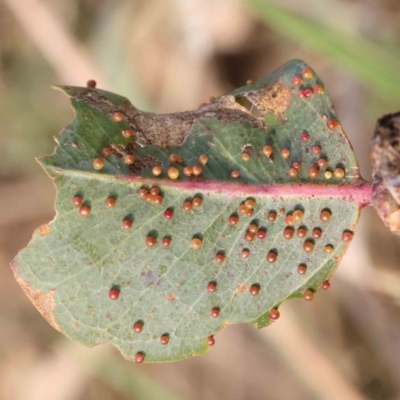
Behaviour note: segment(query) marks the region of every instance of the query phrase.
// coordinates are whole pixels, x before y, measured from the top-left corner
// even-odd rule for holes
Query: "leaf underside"
[[[338,120],[326,90],[309,98],[298,97],[298,91],[323,83],[315,73],[298,88],[291,83],[294,75],[300,76],[306,63],[294,60],[257,82],[220,97],[193,112],[161,116],[139,112],[125,98],[96,89],[64,87],[76,112],[76,119],[60,133],[55,153],[40,160],[47,173],[53,178],[57,188],[56,219],[36,230],[29,245],[18,254],[12,265],[17,280],[38,309],[54,327],[70,338],[90,346],[107,342],[116,345],[127,359],[134,359],[138,352],[144,355],[146,362],[173,361],[209,352],[207,339],[231,323],[250,322],[259,328],[270,324],[269,312],[287,298],[301,297],[306,288],[316,292],[331,275],[347,247],[341,236],[345,230],[354,231],[361,205],[348,196],[336,194],[345,187],[352,188],[360,183],[356,159],[342,128],[327,129],[327,120]],[[156,205],[138,196],[138,189],[158,186],[164,203]],[[304,212],[302,220],[294,223],[292,240],[283,236],[290,215],[296,210]],[[267,234],[248,243],[244,237],[252,222]],[[239,206],[249,198],[255,201],[254,214],[250,216],[238,214]],[[91,210],[85,219],[71,202],[78,195]],[[328,160],[313,179],[308,176],[309,168],[321,158]],[[186,212],[181,206],[195,197],[202,198],[202,205]],[[202,171],[198,177],[184,175],[183,167],[201,165]],[[345,171],[344,177],[327,179],[325,172],[339,168]],[[170,180],[166,171],[173,166],[179,170],[178,180]],[[288,172],[294,162],[302,163],[297,176],[291,177]],[[95,157],[104,158],[104,167],[98,171],[92,167]],[[172,164],[168,158],[173,152],[184,158],[183,163]],[[148,236],[156,238],[157,244],[151,248],[144,245]],[[273,154],[268,158],[261,151],[266,144],[273,148]],[[200,238],[202,246],[197,250],[191,247],[192,238]],[[119,290],[119,299],[111,300],[108,293],[113,288]],[[162,167],[162,174],[156,178],[151,171],[156,164]],[[134,154],[135,162],[129,165],[124,162],[125,154]],[[228,225],[228,219],[235,214],[240,219],[236,226]],[[121,223],[127,219],[133,222],[132,229],[121,229]],[[110,196],[116,200],[115,208],[106,207],[105,202]],[[328,222],[321,221],[322,210],[328,210],[331,216]],[[198,157],[204,153],[209,157],[206,165],[199,164]],[[118,111],[124,115],[123,121],[115,122],[112,115]],[[265,257],[271,252],[277,255],[276,261],[270,264]],[[139,333],[132,328],[136,321],[142,322],[143,330]],[[120,133],[128,128],[134,132],[128,140]],[[318,240],[311,235],[316,227],[323,232]],[[308,268],[303,276],[296,271],[301,263]],[[252,296],[249,289],[255,285],[260,289],[258,295]],[[103,157],[102,149],[112,147],[112,155]],[[306,237],[297,237],[298,228],[306,228]],[[310,253],[304,250],[305,241],[315,246]],[[216,292],[206,291],[210,282],[216,283]],[[174,211],[171,219],[164,218],[166,208]],[[164,236],[171,240],[169,248],[161,245]],[[226,256],[221,264],[215,261],[217,253]],[[161,335],[169,335],[169,344],[160,342]],[[288,159],[281,156],[283,148],[291,151]],[[248,258],[241,258],[243,248],[251,251]],[[210,314],[214,307],[220,311],[215,319]],[[237,179],[230,176],[235,169],[241,174]],[[267,219],[271,212],[276,214],[275,222]],[[320,146],[321,154],[315,154],[313,146]],[[310,140],[303,140],[301,134],[307,132]],[[333,252],[326,252],[326,245],[332,245]],[[243,159],[243,153],[250,155],[247,161]],[[242,107],[247,100],[252,107]]]

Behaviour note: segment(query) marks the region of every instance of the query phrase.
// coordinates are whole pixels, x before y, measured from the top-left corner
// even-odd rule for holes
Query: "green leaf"
[[[68,337],[90,346],[107,342],[116,345],[127,359],[134,359],[137,353],[143,354],[148,362],[172,361],[205,353],[209,350],[208,338],[230,324],[248,321],[261,328],[270,323],[270,311],[289,297],[301,297],[306,290],[317,291],[331,275],[347,247],[358,218],[360,207],[369,202],[370,186],[360,178],[354,153],[340,125],[329,97],[318,76],[311,70],[312,77],[304,78],[300,89],[292,84],[292,77],[301,75],[306,64],[295,59],[257,82],[220,97],[196,110],[183,113],[160,115],[140,112],[123,97],[96,89],[64,87],[76,112],[76,119],[60,135],[55,153],[40,160],[47,173],[53,178],[57,188],[56,219],[36,231],[28,247],[20,252],[12,264],[15,275],[25,292],[50,323]],[[155,204],[152,195],[145,199],[138,195],[140,189],[158,187],[163,204]],[[90,210],[90,214],[84,218],[72,201],[77,195]],[[186,176],[183,168],[196,165],[202,168],[200,176]],[[261,233],[251,241],[245,241],[245,234],[256,225]],[[186,212],[182,205],[198,197],[203,203]],[[300,91],[320,85],[311,97],[302,97]],[[254,209],[246,209],[246,215],[239,214],[248,199],[255,201]],[[93,169],[93,159],[104,158],[104,167],[100,170]],[[169,168],[177,168],[179,179],[169,179]],[[175,153],[184,159],[180,163],[171,163],[170,156]],[[315,177],[309,177],[310,168],[314,170],[319,159],[321,164]],[[142,332],[135,332],[132,325],[139,320],[143,325]],[[111,289],[119,290],[118,300],[108,298]],[[161,176],[153,176],[152,169],[155,165],[162,168]],[[274,152],[268,157],[263,153],[264,146],[271,146]],[[117,201],[113,208],[105,206],[109,196]],[[135,157],[133,165],[124,162],[127,153]],[[198,160],[200,155],[207,155],[209,161],[203,166]],[[133,223],[131,229],[122,229],[122,223],[127,220]],[[129,128],[134,134],[126,139],[121,133]],[[232,215],[239,218],[237,225],[227,223]],[[298,265],[307,266],[305,274],[298,274]],[[123,121],[115,122],[115,112],[123,114]],[[164,217],[165,210],[174,211],[171,220]],[[169,344],[162,344],[159,338],[168,334]],[[163,237],[171,239],[169,248],[162,245]],[[104,147],[113,152],[105,158],[102,154]],[[216,284],[216,291],[207,291],[210,282]],[[298,174],[293,176],[293,163],[298,163]],[[156,244],[148,248],[149,237],[156,239]],[[192,248],[192,239],[198,239],[199,248]],[[242,258],[243,249],[249,249],[249,258]],[[328,211],[328,220],[321,219],[322,211]],[[272,253],[276,256],[276,262],[267,262]],[[219,316],[211,317],[212,309],[219,310]],[[233,179],[231,171],[238,171],[239,177]],[[282,150],[291,152],[285,159]]]

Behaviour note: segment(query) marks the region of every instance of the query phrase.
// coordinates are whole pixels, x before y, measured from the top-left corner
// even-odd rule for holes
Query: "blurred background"
[[[249,325],[230,326],[216,337],[216,344],[209,355],[169,364],[136,365],[124,360],[114,348],[105,345],[90,349],[69,341],[50,327],[26,298],[13,278],[8,265],[19,249],[27,244],[34,229],[52,219],[55,190],[33,157],[52,153],[55,144],[52,137],[73,119],[67,97],[49,88],[51,84],[85,85],[88,79],[96,79],[99,87],[127,96],[138,108],[160,112],[184,111],[245,83],[249,79],[258,79],[292,58],[302,58],[316,69],[328,88],[344,127],[352,141],[364,178],[371,179],[368,145],[373,133],[376,119],[382,114],[400,109],[400,2],[396,0],[284,0],[278,1],[258,0],[0,0],[0,364],[0,400],[100,400],[117,399],[159,400],[358,399],[400,399],[400,238],[389,235],[372,208],[363,210],[357,233],[327,292],[319,292],[312,303],[295,300],[282,304],[280,321],[259,332]]]

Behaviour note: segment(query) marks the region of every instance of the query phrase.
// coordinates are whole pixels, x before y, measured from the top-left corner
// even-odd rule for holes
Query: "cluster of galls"
[[[206,165],[208,161],[208,156],[204,154],[199,156],[198,160],[201,165],[187,166],[183,167],[183,174],[188,177],[195,176],[199,176],[202,172],[202,166]],[[167,171],[167,175],[171,180],[175,180],[179,178],[180,172],[177,167],[171,166]],[[184,158],[175,153],[174,153],[169,156],[169,160],[171,164],[184,164]],[[163,171],[161,165],[153,166],[152,174],[157,177],[161,175]]]
[[[294,225],[302,221],[304,214],[302,210],[297,209],[285,216],[286,227],[283,231],[284,238],[288,240],[292,239],[297,231],[298,238],[304,238],[307,234],[306,226],[300,226],[295,230]],[[149,190],[145,188],[138,189],[138,196],[151,204],[159,205],[163,203],[163,198],[158,187],[154,186]],[[256,237],[261,240],[265,238],[267,234],[266,228],[259,228],[257,224],[254,222],[249,225],[244,237],[247,242],[252,242]],[[199,176],[202,172],[202,167],[208,163],[208,155],[202,154],[198,159],[200,165],[188,166],[183,167],[183,174],[188,177]],[[241,203],[237,210],[239,215],[253,216],[256,203],[254,199],[250,198]],[[306,239],[302,247],[307,254],[314,250],[314,240],[320,239],[322,235],[322,229],[317,227],[312,230],[311,235],[313,239]],[[322,85],[317,84],[312,88],[305,88],[298,91],[299,98],[310,98],[315,94],[320,94],[324,92]],[[316,164],[311,165],[307,175],[311,178],[317,178],[320,168],[327,168],[327,158],[320,157]],[[309,68],[304,68],[300,76],[295,76],[291,82],[296,86],[301,86],[304,80],[313,78],[313,71]],[[196,196],[191,200],[186,200],[182,206],[184,211],[189,212],[203,204],[201,196]],[[82,204],[84,200],[79,196],[74,196],[73,201],[74,206],[80,207],[79,212],[84,218],[90,214],[90,207]],[[333,172],[326,170],[325,179],[331,179],[333,175],[338,179],[342,179],[345,174],[344,170],[338,166]],[[289,176],[295,178],[300,170],[302,163],[294,162],[288,172]],[[279,253],[275,250],[270,250],[266,256],[266,262],[275,264]],[[176,180],[179,176],[179,169],[171,165],[167,172],[169,179]],[[196,250],[201,248],[204,242],[198,237],[193,237],[190,243],[191,248]],[[183,164],[185,159],[177,154],[170,154],[169,161],[173,164]],[[273,148],[267,144],[262,150],[263,154],[271,161],[273,161]],[[116,301],[121,294],[119,288],[112,287],[109,292],[109,298]],[[320,220],[327,223],[331,218],[331,212],[325,208],[320,214]],[[138,321],[133,324],[133,332],[140,334],[144,328],[144,321]],[[145,245],[151,248],[156,246],[157,240],[154,236],[148,235],[145,241]],[[96,158],[93,162],[93,167],[97,170],[101,170],[104,166],[104,159]],[[252,284],[249,289],[250,295],[257,296],[261,289],[259,284]],[[217,281],[212,281],[207,284],[206,290],[211,293],[217,292]],[[353,234],[350,230],[345,230],[342,235],[342,241],[347,242],[351,241]],[[238,214],[234,214],[229,217],[228,225],[235,226],[239,223]],[[303,294],[303,298],[308,301],[313,299],[314,294],[312,289],[306,289]],[[226,258],[224,252],[218,252],[215,257],[215,261],[219,264],[223,263]],[[332,119],[327,121],[327,128],[334,131],[338,126],[338,122]],[[155,165],[152,170],[153,176],[160,176],[163,172],[161,165]],[[125,163],[129,165],[135,163],[135,158],[131,153],[124,156]],[[213,307],[210,312],[211,318],[218,318],[220,314],[220,307]],[[270,312],[271,321],[277,320],[280,314],[277,308],[273,308]],[[167,345],[170,340],[170,335],[166,333],[160,336],[161,345]],[[106,200],[106,206],[112,209],[116,204],[116,199],[109,196]],[[142,351],[135,354],[135,361],[141,364],[145,359],[145,355]],[[297,271],[301,276],[307,273],[307,265],[303,263],[298,266]],[[122,223],[122,229],[131,229],[133,222],[129,219],[125,219]],[[123,120],[124,114],[117,112],[113,114],[113,121],[119,122]],[[285,159],[290,158],[290,150],[285,148],[281,150],[281,157]],[[174,213],[172,209],[166,209],[163,216],[167,219],[173,218]],[[277,216],[277,212],[271,211],[267,217],[267,221],[274,222]],[[311,152],[316,156],[320,156],[321,152],[320,146],[314,145]],[[162,241],[163,247],[169,247],[172,238],[165,236]],[[240,256],[245,259],[250,256],[250,250],[246,248],[241,251]],[[301,132],[301,140],[306,142],[310,140],[310,135],[306,132]],[[126,138],[130,138],[134,133],[130,130],[123,130],[122,135]],[[107,147],[102,150],[103,157],[108,157],[111,153],[111,149]],[[208,336],[207,340],[208,346],[213,346],[215,342],[214,336]],[[231,173],[232,178],[236,179],[240,177],[240,172],[234,169]],[[242,161],[249,161],[250,155],[245,151],[242,155]],[[333,245],[329,244],[323,250],[330,254],[333,250]],[[321,288],[325,290],[330,287],[329,281],[324,281]]]
[[[155,205],[159,205],[163,203],[163,197],[160,193],[160,191],[158,187],[157,186],[153,186],[149,191],[145,188],[142,188],[138,190],[138,196],[143,199],[147,202]]]
[[[284,238],[288,240],[292,239],[296,233],[299,238],[307,237],[307,227],[300,225],[296,230],[295,225],[303,220],[304,212],[299,208],[285,215],[286,228],[282,231]],[[162,198],[158,187],[152,186],[149,190],[143,187],[139,189],[137,193],[139,197],[153,204],[162,204]],[[259,228],[256,222],[251,222],[248,227],[245,236],[245,241],[252,242],[256,236],[261,240],[265,238],[267,233],[266,228]],[[306,239],[302,247],[307,254],[314,250],[314,240],[321,239],[323,232],[321,228],[315,226],[311,233],[312,239]],[[257,202],[252,198],[248,198],[238,207],[238,213],[247,216],[252,216]],[[79,213],[86,218],[90,213],[90,207],[84,204],[81,196],[77,195],[72,198],[73,205],[79,207]],[[196,195],[190,200],[186,200],[182,207],[184,211],[192,211],[193,207],[201,207],[203,202],[200,195]],[[332,215],[330,209],[323,209],[320,213],[320,221],[327,224],[331,219]],[[266,261],[271,264],[276,262],[278,258],[278,251],[270,250],[266,256]],[[193,237],[190,243],[191,249],[198,250],[203,244],[201,237]],[[145,240],[145,245],[150,248],[157,246],[157,238],[149,234]],[[251,296],[258,296],[262,287],[257,283],[250,285],[249,292]],[[116,301],[120,296],[120,288],[112,287],[109,292],[109,298]],[[117,203],[115,197],[110,196],[105,199],[105,206],[109,208],[115,207]],[[217,292],[218,285],[216,281],[212,281],[207,284],[206,290],[211,293]],[[236,213],[229,217],[228,224],[233,227],[239,224],[239,218]],[[352,239],[353,233],[349,230],[345,230],[342,235],[342,240],[349,243]],[[219,252],[214,256],[217,264],[223,263],[226,259],[224,252]],[[306,289],[303,294],[303,298],[308,301],[313,299],[314,294],[312,289]],[[270,320],[275,321],[281,315],[276,307],[270,311]],[[137,333],[142,332],[144,324],[142,321],[137,321],[133,326],[133,330]],[[277,218],[277,212],[271,210],[266,217],[269,222],[275,222]],[[217,319],[220,315],[220,307],[213,307],[210,312],[211,317]],[[298,274],[303,275],[307,273],[307,264],[301,263],[297,269]],[[168,344],[170,340],[170,335],[166,333],[160,336],[160,343],[164,345]],[[133,222],[129,219],[125,219],[122,223],[122,229],[131,229]],[[173,218],[174,214],[173,210],[169,208],[164,211],[164,217],[169,220]],[[145,358],[144,352],[138,352],[135,356],[135,362],[143,362]],[[240,258],[247,259],[250,255],[250,250],[245,247],[240,254]],[[162,247],[169,247],[171,243],[171,238],[167,236],[162,239]],[[211,336],[206,339],[209,346],[215,345],[215,338]],[[333,245],[327,244],[324,251],[330,254],[333,250]],[[330,286],[329,281],[324,281],[321,288],[325,290]],[[285,209],[278,211],[282,217],[285,213]],[[239,291],[245,290],[245,285]],[[156,199],[161,196],[161,200]]]
[[[317,161],[310,166],[307,173],[309,178],[313,179],[317,178],[321,169],[325,169],[324,176],[328,180],[334,177],[340,180],[344,178],[345,172],[343,168],[339,166],[332,170],[326,169],[328,160],[324,157],[320,157]],[[199,164],[192,166],[185,166],[182,171],[185,176],[189,177],[202,175],[202,168],[208,163],[208,157],[205,153],[198,157]],[[305,80],[313,79],[313,71],[308,67],[303,69],[300,76],[294,76],[292,80],[293,85],[297,86],[301,86]],[[299,89],[299,96],[306,98],[312,97],[313,93],[320,94],[324,92],[323,88],[320,84],[316,84],[313,89],[308,88],[304,89]],[[301,168],[301,163],[297,161],[292,163],[288,171],[288,175],[293,178],[296,178]],[[167,171],[167,175],[169,179],[174,180],[178,179],[181,171],[175,166],[170,166]],[[171,164],[184,164],[184,158],[175,153],[169,155],[169,160]],[[273,163],[273,148],[269,144],[263,147],[262,153]],[[100,157],[96,157],[93,162],[94,169],[101,170],[104,166],[104,159]],[[163,169],[161,165],[157,165],[152,168],[152,173],[156,178],[163,173]],[[332,130],[336,129],[339,125],[338,121],[330,118],[327,122],[328,129]],[[133,154],[126,154],[123,161],[128,165],[134,164],[135,158]],[[112,117],[115,122],[120,122],[124,119],[124,115],[120,112],[115,112]],[[285,148],[280,151],[282,158],[287,159],[290,157],[290,149]],[[312,153],[318,157],[321,153],[321,147],[315,144],[312,148]],[[240,170],[232,170],[230,174],[231,178],[236,179],[240,177]],[[126,138],[133,137],[133,133],[130,129],[122,131],[122,135]],[[102,150],[103,157],[107,158],[111,153],[111,148],[107,147]],[[301,132],[301,140],[306,141],[310,141],[310,135],[306,132]],[[246,151],[242,153],[242,160],[247,161],[250,159],[250,154]]]
[[[97,170],[103,169],[105,163],[103,158],[98,157],[93,160],[93,168]],[[135,163],[135,158],[133,154],[128,153],[124,155],[124,161],[127,165],[131,165]],[[115,122],[120,122],[124,119],[124,115],[120,112],[115,112],[112,117]],[[112,151],[110,147],[106,147],[102,149],[102,154],[105,159],[111,155]],[[129,129],[121,131],[122,135],[127,139],[132,138],[133,134],[132,130]]]
[[[312,180],[318,177],[320,170],[327,167],[327,161],[326,157],[320,157],[315,164],[311,165],[308,171],[308,175]],[[338,179],[343,179],[345,175],[345,171],[340,167],[336,167],[333,172],[326,170],[324,174],[325,178],[329,180],[333,176]],[[297,161],[292,163],[292,165],[288,171],[288,175],[293,178],[296,178],[302,166],[300,162]],[[272,163],[273,159],[273,150],[272,146],[267,145],[264,146],[262,152]],[[281,150],[281,155],[283,159],[288,159],[290,156],[290,149],[286,148]],[[321,152],[321,147],[317,145],[312,147],[312,153],[317,156],[320,156]],[[310,140],[310,135],[306,132],[301,133],[301,140],[306,141]]]
[[[286,227],[283,231],[283,235],[285,239],[290,240],[294,237],[296,231],[294,225],[301,222],[304,217],[304,213],[300,208],[286,214],[285,219]],[[249,242],[253,241],[256,234],[259,239],[264,239],[266,236],[266,228],[259,228],[257,224],[253,222],[249,226],[245,235],[244,239]],[[303,250],[307,253],[311,253],[314,249],[314,240],[321,239],[323,231],[320,227],[314,227],[311,233],[312,239],[306,239],[303,245]],[[243,215],[252,216],[256,204],[254,199],[249,198],[239,206],[238,212]],[[330,209],[323,209],[320,213],[320,218],[321,222],[326,223],[330,221],[332,215]],[[279,253],[275,250],[270,250],[265,258],[268,263],[276,263]],[[297,236],[304,239],[307,235],[307,227],[301,224],[297,229]],[[345,230],[342,235],[343,242],[351,242],[353,235],[351,230]],[[228,224],[235,227],[239,222],[238,214],[234,214],[229,217]],[[307,289],[303,294],[303,298],[308,301],[313,300],[313,290]],[[260,285],[251,285],[250,292],[254,297],[260,293]],[[280,314],[278,310],[275,308],[270,311],[270,317],[272,321],[278,319]],[[267,216],[267,220],[271,222],[275,222],[278,214],[274,211],[270,211]],[[300,275],[304,275],[307,271],[307,265],[303,263],[299,265],[297,270]],[[241,258],[247,259],[250,255],[250,250],[246,247],[240,254]],[[334,247],[328,243],[324,248],[325,253],[332,253]],[[330,286],[329,280],[322,283],[322,289],[327,290]],[[282,216],[285,212],[283,208],[280,213]]]
[[[182,208],[184,211],[189,212],[193,210],[193,208],[196,208],[201,206],[202,204],[202,199],[200,196],[196,196],[191,200],[187,200],[183,202]]]
[[[311,68],[305,67],[301,72],[301,76],[295,75],[292,79],[292,84],[297,87],[303,86],[303,88],[298,90],[298,97],[303,98],[311,98],[315,94],[324,94],[324,87],[320,84],[316,84],[312,87],[304,87],[304,82],[313,78],[314,74]]]
[[[312,87],[305,87],[306,82],[313,78],[314,74],[311,68],[305,67],[301,72],[301,76],[295,75],[292,79],[292,83],[294,86],[299,87],[298,96],[301,98],[309,99],[315,94],[320,94],[324,93],[324,87],[320,84],[316,84]],[[316,163],[311,165],[308,171],[308,176],[312,179],[317,178],[320,170],[327,167],[327,159],[321,156]],[[329,170],[325,170],[324,177],[329,180],[333,177],[333,176],[339,180],[344,178],[345,174],[344,168],[336,167],[333,171]],[[295,162],[289,170],[288,175],[292,177],[296,177],[300,169],[301,163]],[[329,130],[334,130],[338,128],[339,124],[336,119],[327,119],[326,125]],[[312,148],[312,153],[317,156],[319,156],[321,152],[321,147],[315,144]],[[310,135],[306,132],[301,132],[301,140],[306,141],[310,141]],[[287,149],[283,149],[282,152],[282,157],[287,158],[289,153]],[[285,151],[286,157],[283,153]]]

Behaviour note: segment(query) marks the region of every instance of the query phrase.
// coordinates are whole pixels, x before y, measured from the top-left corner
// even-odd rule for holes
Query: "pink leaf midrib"
[[[156,185],[173,187],[177,189],[202,192],[217,192],[225,195],[230,198],[234,197],[245,196],[282,198],[294,197],[303,198],[324,198],[341,199],[357,203],[361,208],[371,204],[372,188],[371,184],[361,179],[353,183],[347,184],[327,185],[314,183],[278,184],[262,184],[258,185],[242,183],[233,183],[202,180],[174,181],[170,180],[145,178],[136,176],[126,175],[115,177],[121,179],[121,178],[133,183],[139,183],[145,185]]]

